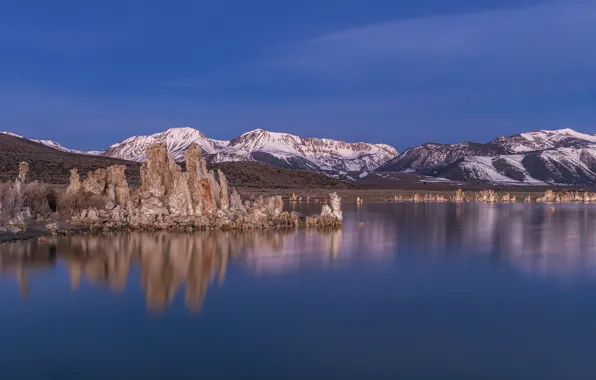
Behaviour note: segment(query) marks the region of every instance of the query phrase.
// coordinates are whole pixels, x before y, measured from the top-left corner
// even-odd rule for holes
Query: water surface
[[[596,311],[596,207],[583,205],[558,206],[554,212],[542,205],[419,204],[368,203],[360,207],[345,204],[345,227],[340,231],[281,230],[184,234],[122,234],[60,238],[49,244],[26,242],[0,247],[0,379],[156,379],[173,378],[238,379],[243,378],[286,379],[595,379]]]

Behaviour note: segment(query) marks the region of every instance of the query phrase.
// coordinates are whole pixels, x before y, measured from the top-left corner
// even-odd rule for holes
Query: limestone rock
[[[81,191],[82,185],[80,179],[80,177],[76,168],[72,168],[70,172],[70,181],[66,193],[70,195],[71,194],[75,194]]]
[[[93,231],[108,231],[113,228],[152,229],[187,231],[216,228],[228,229],[245,228],[296,227],[305,221],[306,217],[301,219],[297,213],[283,211],[284,204],[281,196],[275,196],[265,199],[261,196],[255,201],[243,201],[236,190],[230,191],[226,177],[221,170],[207,172],[206,162],[201,155],[200,148],[193,143],[186,152],[186,169],[185,173],[168,153],[165,145],[155,143],[147,149],[147,160],[141,166],[141,185],[139,189],[130,190],[125,177],[125,166],[117,165],[90,173],[87,179],[81,183],[76,170],[71,171],[70,193],[83,192],[93,193],[106,198],[102,206],[88,207],[78,215],[73,216],[71,220],[90,226]],[[322,215],[313,219],[317,226],[340,226],[342,217],[340,199],[334,192],[330,197],[329,205],[324,206]]]
[[[193,208],[196,215],[201,215],[205,206],[204,205],[205,190],[203,184],[204,174],[203,176],[201,161],[202,160],[200,148],[195,144],[191,144],[185,154],[185,159],[189,189]]]
[[[53,234],[57,234],[59,230],[57,223],[48,223],[50,224],[46,224],[45,227],[46,231]]]
[[[152,144],[147,149],[146,160],[141,167],[141,192],[143,193],[143,197],[147,198],[151,196],[156,197],[162,197],[166,195],[166,188],[167,184],[172,184],[168,162],[169,157],[166,146],[162,144]]]
[[[476,194],[476,201],[480,202],[489,203],[495,203],[498,201],[498,197],[496,193],[492,190],[483,190]]]
[[[464,193],[462,189],[458,189],[454,197],[454,202],[464,202],[465,200],[465,198]]]
[[[219,208],[221,207],[221,200],[220,196],[221,192],[221,188],[215,177],[215,173],[212,169],[212,171],[210,171],[208,176],[209,182],[211,189],[212,198],[216,207]]]
[[[106,186],[106,181],[107,173],[106,169],[100,168],[93,172],[89,172],[86,179],[82,183],[82,188],[84,192],[100,195],[104,193]]]
[[[230,208],[231,212],[238,214],[245,214],[247,211],[238,192],[234,189],[231,194],[230,197]]]
[[[155,197],[144,199],[141,200],[141,206],[140,213],[143,215],[151,216],[168,214],[168,208],[164,205],[162,201]]]
[[[130,190],[125,176],[126,166],[122,165],[114,165],[107,168],[107,183],[106,194],[109,200],[115,203],[116,205],[125,206],[130,199]]]
[[[227,180],[225,176],[222,171],[218,169],[217,171],[219,180],[220,190],[220,195],[221,209],[224,210],[228,210],[230,201],[229,198],[229,193]]]
[[[99,216],[98,217],[98,212],[94,209],[89,209],[87,213],[87,218],[93,221],[97,220]]]
[[[174,216],[181,216],[194,215],[194,209],[192,205],[192,200],[190,191],[186,177],[177,165],[170,167],[172,178],[171,186],[168,190],[167,199],[167,206],[170,214]]]
[[[29,168],[29,164],[26,162],[22,162],[19,164],[19,168],[18,179],[21,183],[25,183],[27,174],[28,174]]]
[[[343,215],[341,209],[341,199],[336,192],[334,192],[330,194],[330,205],[332,209],[332,214],[337,220],[342,221],[343,217]]]

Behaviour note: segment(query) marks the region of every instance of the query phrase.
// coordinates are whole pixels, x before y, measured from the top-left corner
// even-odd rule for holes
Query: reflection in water
[[[163,310],[173,299],[178,289],[184,286],[186,305],[191,310],[200,310],[208,287],[214,280],[223,283],[229,259],[234,258],[256,273],[283,271],[308,265],[324,265],[337,257],[341,246],[341,231],[324,231],[316,232],[272,230],[245,232],[217,232],[186,234],[176,233],[144,233],[116,234],[105,236],[74,236],[66,238],[56,238],[51,244],[29,241],[4,247],[0,269],[16,274],[23,296],[28,290],[26,271],[38,267],[52,267],[56,262],[56,251],[68,269],[72,290],[78,290],[82,277],[97,285],[107,285],[115,291],[125,289],[131,266],[138,265],[141,271],[141,283],[146,295],[147,305],[150,309]]]
[[[596,271],[596,235],[591,233],[596,227],[596,207],[589,205],[564,205],[553,211],[542,205],[426,204],[379,204],[369,203],[362,206],[346,205],[344,228],[338,231],[280,230],[237,232],[211,232],[190,234],[140,233],[54,238],[50,245],[29,241],[0,247],[0,272],[17,277],[23,297],[35,289],[29,283],[28,274],[51,267],[61,259],[68,268],[72,289],[78,289],[82,279],[118,290],[125,289],[131,268],[139,266],[148,307],[152,309],[164,309],[173,299],[178,289],[184,287],[186,306],[192,310],[200,310],[209,285],[216,281],[223,283],[229,262],[239,264],[255,275],[271,275],[315,267],[320,268],[350,265],[368,260],[392,260],[398,250],[414,257],[447,260],[457,257],[488,257],[493,264],[511,266],[532,273],[566,275]],[[364,228],[357,227],[362,220]]]
[[[596,273],[596,236],[592,233],[596,228],[596,207],[581,205],[565,205],[557,207],[553,212],[547,205],[500,205],[450,204],[435,205],[431,204],[408,204],[393,208],[394,213],[399,215],[397,229],[401,242],[420,255],[431,255],[436,258],[467,254],[487,254],[496,265],[508,265],[533,274],[566,276],[584,272]]]

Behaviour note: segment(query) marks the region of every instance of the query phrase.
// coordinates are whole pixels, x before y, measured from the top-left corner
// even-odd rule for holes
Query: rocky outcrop
[[[225,176],[222,171],[218,169],[217,171],[219,180],[220,188],[220,195],[221,209],[224,210],[228,210],[230,201],[229,198],[228,185],[227,180]]]
[[[311,226],[320,227],[337,227],[342,225],[343,215],[341,209],[341,199],[336,192],[329,194],[329,203],[322,206],[322,210],[319,216],[306,217],[306,224],[309,228]]]
[[[451,201],[456,202],[502,203],[515,203],[519,200],[517,197],[508,193],[500,195],[493,190],[484,190],[477,192],[465,193],[459,189],[454,196],[450,198]],[[552,190],[548,190],[541,196],[535,198],[535,202],[540,203],[596,203],[596,193],[592,192],[574,192],[564,191],[556,192]],[[440,194],[429,193],[425,194],[416,193],[412,195],[397,194],[392,197],[386,199],[386,201],[401,202],[444,202],[448,200]],[[531,195],[519,198],[520,202],[530,203],[534,200]]]
[[[465,202],[465,198],[464,193],[462,189],[458,189],[453,199],[454,202]]]
[[[208,179],[208,173],[205,162],[201,157],[201,150],[196,144],[192,144],[186,152],[186,165],[189,187],[193,208],[196,215],[201,215],[204,213],[212,213],[216,208],[214,200],[213,202],[210,183]]]
[[[82,188],[84,192],[93,194],[98,195],[102,195],[105,191],[106,188],[107,170],[102,168],[98,168],[93,172],[89,172],[86,179],[82,183]]]
[[[501,202],[504,203],[515,203],[516,201],[516,197],[514,196],[512,196],[508,193],[507,193],[501,198]]]
[[[72,171],[68,194],[86,193],[102,197],[105,201],[105,208],[93,207],[71,216],[76,223],[90,226],[95,229],[166,229],[185,230],[208,229],[239,229],[279,227],[297,227],[306,223],[306,218],[300,218],[298,213],[282,211],[284,204],[280,195],[267,198],[260,197],[252,201],[243,201],[237,191],[230,191],[226,177],[220,170],[209,172],[200,150],[195,144],[191,145],[186,153],[186,172],[182,170],[167,151],[164,145],[156,144],[150,146],[147,151],[147,159],[141,166],[141,184],[138,190],[130,191],[125,176],[125,167],[117,166],[101,169],[89,174],[86,180],[81,183],[76,170]],[[310,225],[331,226],[340,226],[342,218],[341,199],[334,193],[330,195],[329,205],[324,205],[322,215],[310,219],[317,219]]]
[[[19,172],[14,184],[14,188],[16,192],[19,196],[22,194],[22,188],[24,185],[26,181],[26,177],[28,173],[29,169],[29,165],[25,162],[21,162],[19,165]]]
[[[107,198],[116,205],[123,207],[125,207],[130,200],[130,190],[125,175],[126,166],[122,165],[115,165],[107,168],[107,175],[106,179],[107,183],[106,192]]]
[[[74,168],[70,170],[70,180],[69,185],[66,192],[68,195],[80,193],[82,185],[80,179],[80,177],[78,173],[78,169]]]
[[[551,190],[547,190],[542,196],[537,198],[535,202],[542,203],[592,203],[596,202],[596,193],[590,192],[555,192]]]
[[[29,165],[25,162],[19,163],[19,171],[17,177],[13,183],[9,183],[6,189],[0,193],[0,223],[0,232],[5,232],[18,233],[26,230],[25,218],[31,218],[31,214],[28,208],[24,207],[24,188],[26,184],[26,179],[29,169]]]

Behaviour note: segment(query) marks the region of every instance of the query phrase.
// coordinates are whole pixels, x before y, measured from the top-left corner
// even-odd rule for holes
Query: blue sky
[[[536,129],[572,128],[596,134],[596,0],[565,1],[557,0],[308,0],[295,1],[263,0],[244,1],[238,0],[202,1],[104,0],[100,2],[25,0],[0,2],[0,128],[30,137],[54,139],[72,148],[99,149],[130,136],[158,132],[173,126],[190,125],[212,137],[226,139],[255,128],[355,141],[386,142],[401,149],[424,142],[490,141],[494,136]]]

